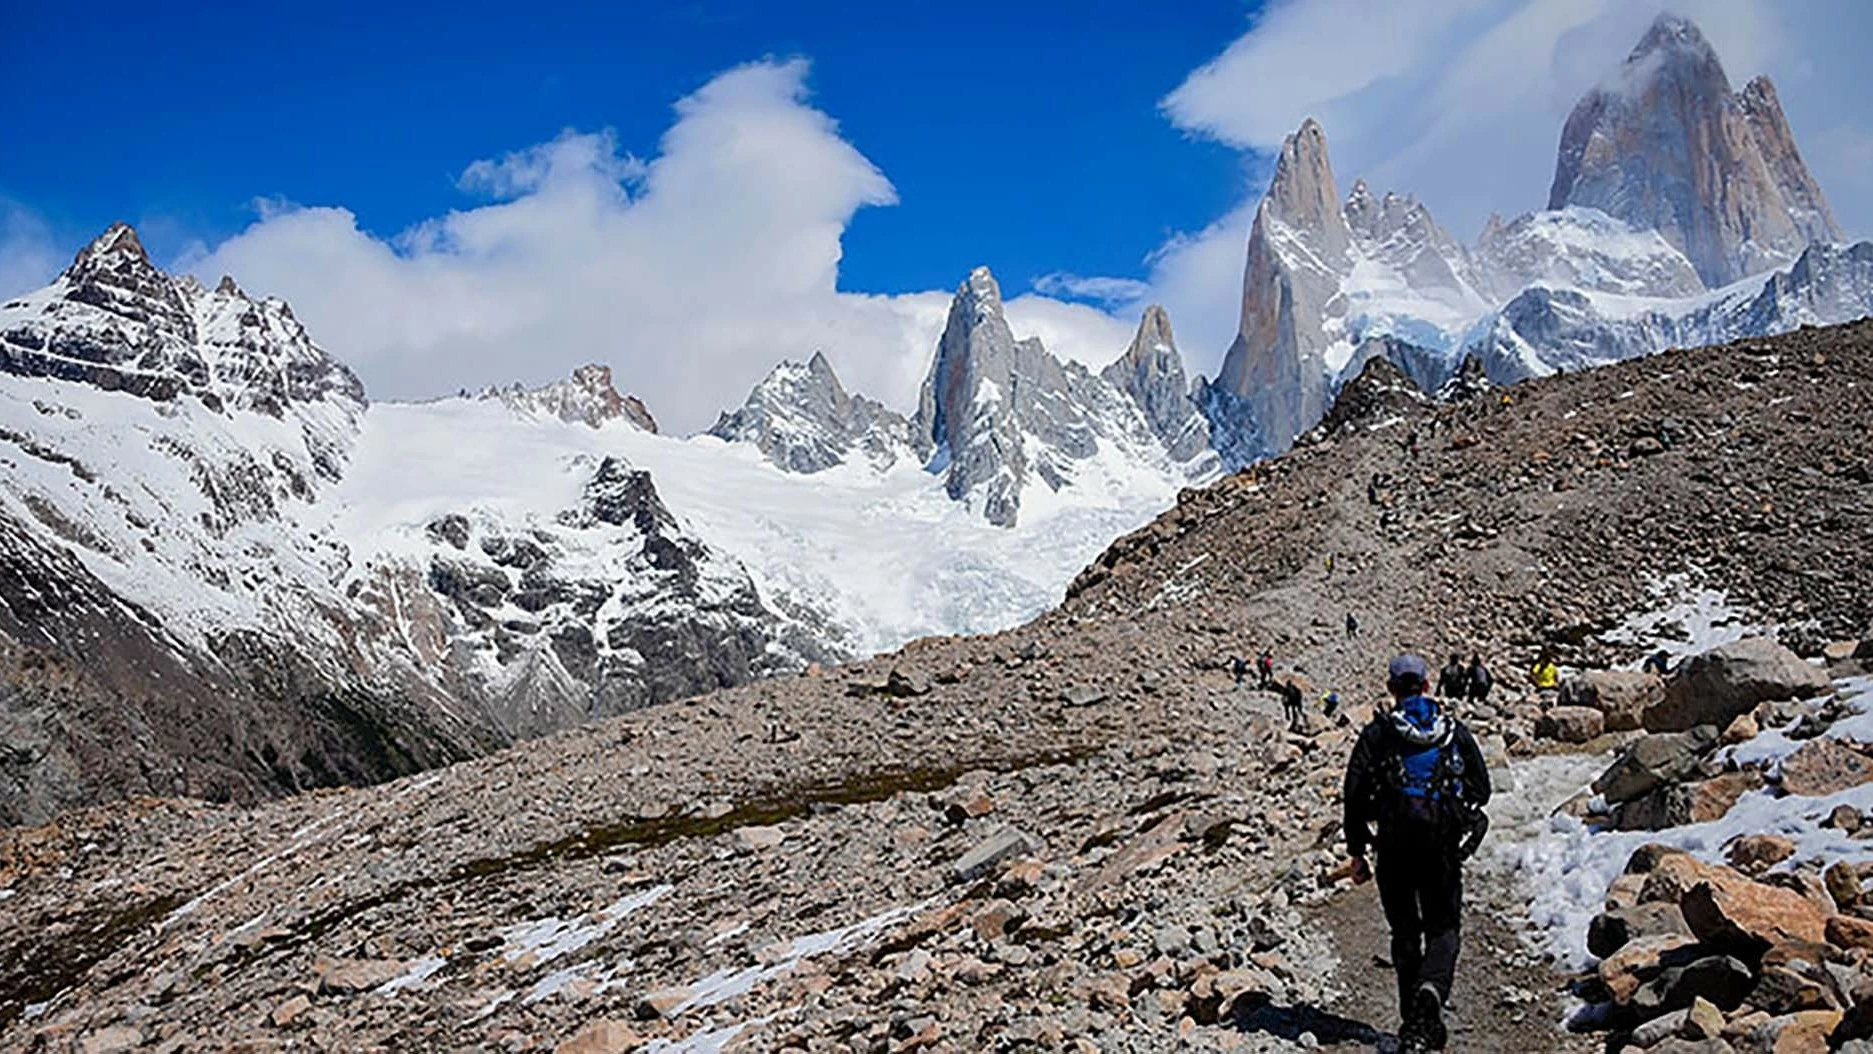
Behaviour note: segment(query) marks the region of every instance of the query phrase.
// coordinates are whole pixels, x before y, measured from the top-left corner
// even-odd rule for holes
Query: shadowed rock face
[[[1705,283],[1714,288],[1792,260],[1811,242],[1837,240],[1842,236],[1822,193],[1803,162],[1769,79],[1759,76],[1735,94],[1715,52],[1692,22],[1665,14],[1656,21],[1612,80],[1591,92],[1576,105],[1564,128],[1548,207],[1590,206],[1644,229],[1655,229],[1688,256]]]

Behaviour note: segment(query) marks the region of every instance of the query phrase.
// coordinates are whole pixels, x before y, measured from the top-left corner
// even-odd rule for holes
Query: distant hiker
[[[1443,1016],[1453,982],[1460,941],[1462,861],[1475,852],[1488,825],[1481,811],[1492,793],[1485,764],[1472,732],[1428,695],[1429,667],[1418,655],[1400,655],[1389,664],[1387,687],[1396,704],[1389,713],[1376,715],[1361,732],[1349,759],[1343,787],[1343,825],[1350,855],[1349,870],[1355,882],[1364,882],[1375,873],[1365,857],[1369,846],[1376,846],[1379,897],[1391,932],[1391,957],[1397,976],[1401,1021],[1399,1036],[1403,1052],[1440,1050],[1448,1038]]]
[[[1273,682],[1274,665],[1271,651],[1265,648],[1260,654],[1257,660],[1257,669],[1259,677],[1258,690],[1268,690]]]
[[[1661,649],[1646,658],[1642,666],[1642,672],[1652,673],[1662,678],[1670,675],[1670,657],[1668,653]]]
[[[1559,681],[1559,670],[1550,653],[1544,650],[1539,656],[1529,675],[1531,684],[1539,693],[1557,692]]]
[[[1325,571],[1327,578],[1331,578],[1335,568],[1335,554],[1329,553],[1324,560]]]
[[[1329,691],[1323,695],[1320,701],[1322,714],[1332,719],[1337,714],[1340,704],[1340,699],[1337,692]]]
[[[1439,697],[1447,701],[1456,702],[1466,700],[1468,693],[1468,671],[1460,654],[1452,653],[1449,661],[1440,673],[1437,693]]]
[[[1231,657],[1231,668],[1234,678],[1235,685],[1238,689],[1243,685],[1249,665],[1239,654]]]
[[[1468,700],[1473,703],[1480,704],[1487,702],[1488,695],[1493,685],[1493,677],[1481,661],[1480,656],[1473,653],[1468,670]]]
[[[1359,623],[1353,612],[1348,612],[1345,618],[1345,627],[1346,635],[1348,639],[1356,638],[1359,630]]]
[[[1300,731],[1304,729],[1303,712],[1303,693],[1297,682],[1291,677],[1280,685],[1284,713],[1290,731]]]

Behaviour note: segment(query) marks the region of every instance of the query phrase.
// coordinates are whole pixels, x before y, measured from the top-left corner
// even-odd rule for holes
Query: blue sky
[[[0,142],[45,144],[0,163],[0,195],[31,206],[68,242],[121,217],[137,224],[157,256],[175,256],[193,239],[214,243],[253,222],[255,197],[348,206],[366,229],[387,236],[449,209],[478,203],[454,184],[466,164],[574,130],[614,129],[625,151],[651,153],[676,101],[722,70],[765,56],[812,58],[811,99],[898,188],[897,207],[862,211],[847,232],[841,287],[874,293],[953,286],[973,263],[992,262],[1012,286],[1053,270],[1143,276],[1144,257],[1175,231],[1205,225],[1244,193],[1244,161],[1233,149],[1184,136],[1157,111],[1157,100],[1246,26],[1247,8],[1237,0],[1187,0],[1153,15],[1121,3],[944,4],[777,3],[742,0],[542,6],[538,15],[510,4],[288,4],[262,17],[199,5],[104,4],[75,19],[68,5],[14,0]],[[99,48],[134,47],[105,62]]]
[[[374,398],[418,398],[496,383],[540,383],[597,360],[679,432],[703,428],[780,360],[824,351],[851,388],[912,408],[952,291],[971,266],[989,264],[1003,280],[1014,329],[1095,368],[1122,352],[1144,303],[1166,304],[1191,371],[1214,372],[1235,330],[1247,229],[1280,139],[1310,115],[1323,121],[1339,181],[1415,194],[1458,239],[1470,241],[1491,211],[1510,216],[1544,205],[1561,124],[1576,98],[1617,66],[1658,10],[1668,7],[1699,22],[1738,86],[1758,72],[1773,75],[1802,150],[1850,237],[1873,235],[1873,80],[1861,75],[1873,8],[1862,0],[1302,0],[905,5],[724,0],[529,10],[507,5],[280,5],[278,9],[10,0],[0,143],[0,296],[42,284],[112,219],[134,222],[160,264],[288,299],[320,343],[359,372]]]

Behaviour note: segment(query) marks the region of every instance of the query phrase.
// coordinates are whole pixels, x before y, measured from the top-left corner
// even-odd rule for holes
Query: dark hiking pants
[[[1389,852],[1380,845],[1375,876],[1381,902],[1391,933],[1391,954],[1398,981],[1401,1013],[1409,1006],[1410,997],[1422,983],[1432,983],[1444,1003],[1448,1004],[1460,943],[1461,895],[1461,865],[1453,848],[1439,851],[1429,845],[1442,839],[1403,842]]]

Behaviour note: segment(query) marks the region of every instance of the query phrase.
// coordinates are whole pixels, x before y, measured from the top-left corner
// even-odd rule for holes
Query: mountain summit
[[[1810,242],[1839,240],[1842,235],[1823,194],[1803,162],[1770,79],[1761,75],[1735,93],[1716,53],[1693,22],[1667,13],[1656,20],[1614,76],[1579,101],[1564,126],[1548,208],[1596,207],[1641,229],[1655,229],[1689,257],[1704,281],[1714,288],[1792,261]]]

